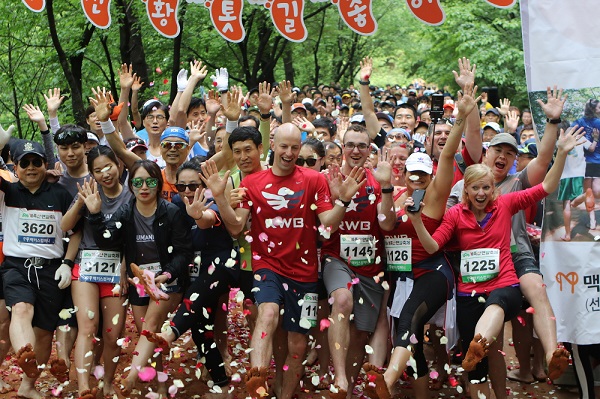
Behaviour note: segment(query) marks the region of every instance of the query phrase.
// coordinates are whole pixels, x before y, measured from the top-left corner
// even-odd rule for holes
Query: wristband
[[[171,273],[167,272],[164,272],[160,274],[163,275],[167,277],[167,281],[171,280],[172,278],[172,277]]]
[[[381,193],[384,194],[389,194],[394,192],[394,187],[392,186],[393,187],[383,188],[381,189]]]
[[[50,132],[49,128],[48,130],[42,131],[41,132],[42,135],[45,135],[50,133]]]
[[[359,84],[362,85],[368,85],[370,84],[370,80],[362,81],[364,80],[359,80]]]
[[[561,118],[553,119],[546,118],[546,122],[552,124],[558,124],[562,122]]]
[[[75,267],[74,266],[74,262],[72,260],[68,259],[63,259],[62,262],[62,264],[64,264],[70,267],[71,268]]]
[[[114,133],[116,129],[115,128],[113,123],[110,119],[106,121],[100,121],[100,123],[103,134],[110,134]]]
[[[234,129],[236,129],[238,126],[238,121],[233,121],[227,120],[226,123],[226,132],[228,133],[232,133]]]
[[[271,114],[269,113],[265,114],[262,114],[260,115],[261,119],[269,119],[271,118]]]
[[[346,208],[350,205],[351,201],[342,201],[341,199],[337,199],[336,201],[335,199],[335,204],[343,207]]]

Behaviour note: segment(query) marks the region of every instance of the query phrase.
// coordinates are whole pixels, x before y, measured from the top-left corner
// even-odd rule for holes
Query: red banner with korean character
[[[141,0],[146,3],[147,14],[152,25],[160,34],[168,38],[174,38],[179,35],[180,29],[178,18],[177,20],[179,0]]]
[[[111,24],[110,6],[111,0],[81,0],[81,4],[85,15],[90,22],[97,27],[101,29],[107,29]]]
[[[287,39],[294,42],[303,42],[307,36],[307,30],[304,24],[303,16],[304,4],[304,0],[268,0],[265,5],[266,8],[270,10],[271,18],[274,25],[281,35]]]
[[[361,35],[373,35],[377,30],[377,23],[373,15],[371,7],[372,0],[333,0],[333,4],[337,3],[340,14],[347,26],[355,32]]]
[[[28,8],[32,11],[37,12],[42,12],[45,8],[45,0],[23,0],[23,2],[27,8]]]
[[[241,42],[245,37],[245,29],[242,22],[242,16],[244,0],[213,0],[205,2],[205,6],[210,9],[210,15],[214,27],[225,40],[236,43]]]

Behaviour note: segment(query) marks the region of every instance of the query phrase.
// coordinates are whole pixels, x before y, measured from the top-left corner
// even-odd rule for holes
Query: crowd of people
[[[193,96],[208,74],[206,67],[196,60],[178,74],[178,93],[171,105],[152,99],[140,105],[138,95],[143,84],[129,65],[120,67],[120,94],[92,88],[85,126],[59,124],[58,112],[63,99],[58,88],[45,95],[48,118],[37,105],[24,106],[28,116],[40,128],[42,143],[11,138],[11,130],[0,129],[0,188],[2,203],[2,305],[0,309],[0,359],[12,348],[23,373],[18,396],[35,399],[42,397],[35,384],[50,358],[54,336],[58,354],[47,367],[60,383],[66,383],[74,360],[79,397],[89,399],[101,394],[91,379],[95,364],[103,364],[101,395],[130,397],[151,358],[156,372],[163,372],[162,359],[188,330],[214,388],[232,385],[232,359],[226,338],[228,297],[237,288],[250,332],[249,365],[240,368],[247,397],[291,399],[299,388],[308,356],[319,363],[318,379],[310,389],[323,390],[333,399],[351,398],[361,369],[367,374],[363,391],[373,399],[393,398],[399,378],[413,378],[414,397],[424,399],[448,379],[451,349],[461,366],[462,384],[472,398],[507,398],[506,378],[527,382],[558,378],[568,366],[570,354],[556,339],[556,322],[545,288],[534,241],[527,227],[540,224],[541,199],[558,189],[567,155],[575,149],[596,153],[597,132],[564,125],[561,116],[566,98],[555,86],[539,104],[547,117],[542,140],[532,125],[531,111],[515,107],[505,98],[495,107],[477,92],[476,67],[463,57],[453,73],[459,89],[455,95],[420,86],[378,88],[371,85],[372,59],[361,60],[358,85],[343,89],[335,85],[294,87],[288,82],[264,82],[246,92],[230,85],[226,68],[216,70],[207,95]],[[127,375],[116,376],[129,307],[139,336]],[[503,351],[503,326],[510,320],[520,368],[507,373]],[[424,351],[425,335],[434,346],[437,379],[432,382]],[[167,398],[167,381],[158,378],[155,393]],[[436,95],[444,98],[441,110],[431,103]],[[267,378],[274,357],[275,378]],[[11,389],[0,381],[1,391]]]

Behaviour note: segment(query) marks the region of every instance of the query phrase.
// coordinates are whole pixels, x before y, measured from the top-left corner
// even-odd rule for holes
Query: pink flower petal
[[[171,385],[168,389],[168,392],[171,397],[174,398],[177,393],[178,389],[175,385]]]
[[[526,313],[533,314],[535,313],[535,309],[534,308],[530,306],[530,308],[529,306],[526,310]]]
[[[320,331],[324,331],[326,329],[330,327],[330,323],[329,319],[325,319],[325,318],[320,320]]]
[[[93,371],[93,373],[94,377],[99,380],[104,376],[104,367],[100,365],[96,365]]]
[[[143,367],[140,371],[138,375],[139,379],[145,382],[149,382],[155,378],[157,373],[155,369],[151,367]]]
[[[168,374],[163,372],[157,372],[157,378],[158,382],[162,383],[166,382],[168,378]]]
[[[263,232],[259,234],[259,240],[262,242],[266,242],[268,239],[268,237],[266,233]]]

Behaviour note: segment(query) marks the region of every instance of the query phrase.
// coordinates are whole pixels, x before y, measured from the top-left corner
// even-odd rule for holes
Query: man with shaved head
[[[363,172],[356,167],[343,182],[338,177],[339,200],[332,204],[327,180],[323,175],[313,170],[295,165],[301,146],[301,131],[291,123],[285,123],[279,127],[273,141],[274,162],[272,168],[247,175],[239,186],[245,189],[244,199],[235,211],[225,193],[228,173],[222,178],[218,175],[217,166],[210,160],[203,167],[204,180],[212,192],[224,223],[234,236],[244,232],[247,219],[252,216],[251,230],[245,238],[252,243],[255,298],[258,306],[257,323],[252,335],[250,357],[251,367],[246,376],[246,388],[250,397],[259,398],[268,394],[266,376],[273,353],[273,340],[279,321],[279,316],[283,318],[282,326],[287,334],[287,357],[284,364],[277,364],[277,376],[274,388],[276,396],[281,399],[291,398],[303,374],[302,366],[307,344],[307,334],[310,328],[316,325],[318,264],[316,242],[316,230],[326,234],[337,228],[344,216],[351,199],[362,184]]]

